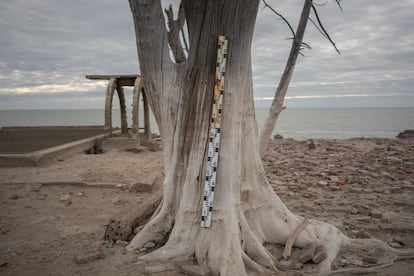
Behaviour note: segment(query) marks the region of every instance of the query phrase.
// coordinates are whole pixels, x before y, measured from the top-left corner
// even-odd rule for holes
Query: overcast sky
[[[120,1],[108,0],[9,0],[0,2],[0,109],[65,109],[103,108],[106,83],[84,79],[86,74],[130,74],[139,72],[132,18],[127,0]],[[321,19],[340,50],[342,55],[337,54],[330,44],[316,30],[312,24],[308,24],[305,40],[313,49],[304,51],[305,57],[299,57],[293,79],[288,91],[286,103],[288,107],[388,106],[393,107],[405,106],[414,107],[414,0],[342,0],[343,13],[333,0],[314,1],[325,6],[318,7]],[[284,67],[290,48],[290,33],[286,25],[267,9],[261,8],[257,19],[253,49],[253,68],[256,105],[260,107],[269,105]],[[295,29],[304,0],[267,0],[271,5],[288,19]]]

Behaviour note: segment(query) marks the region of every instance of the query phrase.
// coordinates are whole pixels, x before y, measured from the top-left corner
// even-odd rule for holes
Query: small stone
[[[156,244],[153,242],[149,242],[147,243],[142,247],[149,249],[155,247]]]
[[[113,248],[114,242],[111,240],[104,240],[102,243],[102,245],[106,248]]]
[[[283,260],[281,261],[277,264],[277,268],[282,271],[286,271],[290,269],[292,264],[290,261]]]
[[[128,189],[132,192],[151,192],[153,187],[152,188],[152,184],[142,183],[135,183]]]
[[[283,136],[279,134],[277,134],[272,137],[276,140],[284,139],[283,138]]]
[[[402,248],[402,245],[400,243],[393,241],[388,243],[390,244],[389,245],[394,248]]]
[[[44,195],[40,195],[36,198],[39,200],[43,200],[48,196]]]
[[[85,193],[83,192],[78,192],[77,195],[81,197],[85,196]]]
[[[336,176],[337,175],[337,171],[335,169],[331,169],[328,171],[328,175],[332,176]]]
[[[368,236],[367,233],[363,230],[360,230],[355,233],[356,238],[360,239],[364,239],[369,237]]]
[[[211,271],[206,268],[202,266],[196,265],[182,265],[181,268],[181,272],[182,272],[187,275],[198,276],[204,276],[211,275]]]
[[[124,184],[116,184],[115,187],[120,189],[123,190],[124,190],[128,187]]]
[[[157,264],[153,265],[145,266],[145,271],[149,273],[157,273],[167,271],[176,269],[175,268],[175,266],[173,264],[169,263],[163,263],[161,264]]]
[[[352,208],[350,212],[350,214],[353,214],[354,215],[359,213],[358,209],[354,208]]]
[[[349,192],[354,193],[361,193],[362,191],[362,189],[353,187],[349,189]]]
[[[346,259],[342,258],[337,261],[337,265],[341,267],[344,267],[349,263]]]
[[[308,149],[311,150],[316,149],[316,146],[313,140],[310,140],[308,143]]]
[[[330,181],[334,182],[338,182],[338,180],[339,180],[337,176],[334,175],[329,177]]]
[[[74,262],[79,265],[82,264],[90,262],[95,260],[102,259],[105,257],[104,253],[100,250],[95,251],[97,252],[93,252],[88,254],[82,255],[78,255],[74,256]]]
[[[327,252],[326,248],[322,245],[318,245],[316,248],[315,253],[312,259],[313,263],[317,264],[321,262],[322,261],[327,258]]]
[[[115,245],[124,247],[128,245],[128,242],[126,241],[120,240],[116,240]]]
[[[370,214],[372,218],[376,218],[380,219],[383,218],[383,214],[379,212],[371,212],[371,214]]]
[[[68,201],[70,199],[70,195],[68,194],[64,194],[66,195],[62,195],[60,199],[60,201]]]
[[[377,193],[384,193],[384,189],[382,188],[374,188],[372,191],[372,192]]]
[[[319,181],[318,184],[324,186],[328,185],[328,182],[324,181]]]
[[[16,194],[15,194],[11,196],[10,199],[15,200],[19,198],[20,198],[20,196]]]
[[[337,183],[340,185],[345,185],[346,184],[346,180],[342,179],[339,179]]]
[[[303,266],[303,264],[299,262],[292,262],[291,265],[290,269],[293,270],[300,270]]]
[[[299,257],[299,261],[302,263],[305,263],[311,260],[314,256],[316,248],[316,243],[312,242],[308,243],[307,243],[302,250],[302,251]]]

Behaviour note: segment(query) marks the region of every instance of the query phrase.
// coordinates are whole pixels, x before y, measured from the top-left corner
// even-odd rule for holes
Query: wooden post
[[[141,78],[137,77],[135,81],[133,93],[133,110],[132,117],[133,115],[132,122],[132,133],[136,135],[136,145],[140,145],[139,128],[139,104],[141,89],[142,89]]]
[[[142,89],[143,102],[144,110],[144,131],[146,142],[150,142],[152,140],[152,136],[150,124],[149,113],[149,107],[147,98],[144,89]]]
[[[112,137],[112,100],[116,85],[116,78],[111,78],[109,81],[106,92],[105,109],[105,133],[110,137]]]
[[[127,119],[126,112],[125,96],[121,85],[117,84],[117,90],[120,104],[121,122],[121,131],[123,134],[128,133]]]

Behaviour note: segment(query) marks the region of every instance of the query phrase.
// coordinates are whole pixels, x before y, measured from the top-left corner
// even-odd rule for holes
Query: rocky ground
[[[105,227],[111,217],[119,217],[140,205],[149,195],[147,187],[162,167],[161,154],[111,150],[99,155],[80,154],[44,168],[0,168],[0,275],[198,275],[206,273],[193,264],[147,263],[138,260],[139,255],[125,251],[125,241],[109,244],[102,240]],[[267,175],[274,189],[290,209],[299,214],[334,224],[350,237],[359,238],[375,237],[384,241],[394,248],[414,249],[414,141],[404,139],[366,139],[298,141],[287,139],[279,139],[272,142],[264,159]],[[367,248],[365,254],[358,252],[341,252],[334,265],[335,269],[372,266],[382,262],[381,256],[375,255]],[[412,275],[414,260],[405,260],[380,270],[376,275]],[[299,265],[297,275],[314,273],[318,267],[311,264]],[[269,249],[277,255],[281,254],[282,247],[269,245]],[[300,250],[294,248],[293,259],[298,258]]]

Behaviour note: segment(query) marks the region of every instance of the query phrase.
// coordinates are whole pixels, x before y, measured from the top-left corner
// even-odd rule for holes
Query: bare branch
[[[320,28],[316,22],[311,18],[309,18],[309,20],[320,33],[323,37],[327,39],[326,35],[325,34]]]
[[[265,0],[262,0],[263,4],[264,2],[265,7],[269,8],[269,9],[283,20],[288,26],[294,38],[296,37],[295,33],[292,27],[285,17],[284,17],[270,6]]]
[[[340,2],[343,0],[335,0],[341,11],[342,13],[343,11],[343,10]]]
[[[180,28],[180,29],[184,29],[183,28],[185,21],[185,13],[184,8],[181,2],[179,8],[178,12],[178,16],[177,21]]]
[[[338,54],[340,55],[340,52],[333,41],[324,27],[320,19],[317,11],[314,5],[312,5],[312,10],[313,10],[319,26],[326,37],[330,42],[335,49]]]

